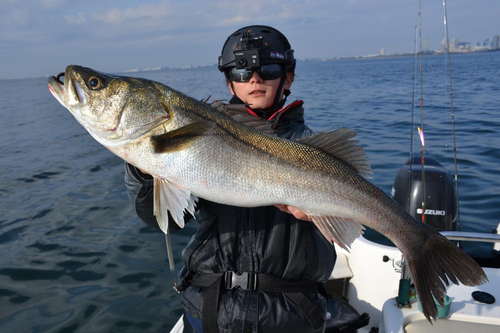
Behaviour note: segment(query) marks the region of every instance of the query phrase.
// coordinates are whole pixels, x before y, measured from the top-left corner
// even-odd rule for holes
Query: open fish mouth
[[[56,76],[51,76],[48,80],[48,87],[53,96],[66,108],[70,111],[77,120],[79,122],[90,132],[93,137],[97,139],[95,135],[91,132],[112,132],[116,131],[116,125],[109,129],[106,123],[101,123],[97,120],[82,115],[82,107],[87,103],[87,98],[73,72],[73,66],[71,65],[66,68],[65,72],[61,72]],[[97,140],[102,143],[102,141]]]
[[[48,87],[53,96],[62,104],[65,105],[63,101],[63,99],[65,91],[64,87],[64,83],[65,82],[61,81],[61,76],[65,76],[64,71],[56,76],[53,76],[48,79]]]
[[[53,76],[48,79],[48,87],[50,91],[59,102],[67,107],[70,106],[75,106],[79,104],[86,104],[86,99],[85,95],[76,80],[72,78],[71,71],[72,66],[68,66],[65,72],[60,72],[57,76]]]
[[[57,81],[62,85],[64,85],[64,82],[60,80],[61,76],[65,76],[65,72],[62,72],[58,74],[56,78]]]

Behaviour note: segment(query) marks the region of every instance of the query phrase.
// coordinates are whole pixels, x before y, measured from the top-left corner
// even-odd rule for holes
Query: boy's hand
[[[295,207],[291,206],[276,204],[275,203],[275,207],[276,207],[282,211],[293,215],[296,218],[300,220],[307,221],[311,221],[309,217],[303,212]]]

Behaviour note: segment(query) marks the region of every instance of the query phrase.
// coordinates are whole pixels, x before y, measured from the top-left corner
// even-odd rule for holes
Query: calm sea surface
[[[180,298],[172,289],[172,277],[168,269],[163,235],[147,226],[135,216],[123,182],[123,162],[95,141],[48,92],[46,78],[0,81],[0,262],[0,332],[152,332],[169,331],[181,313]],[[304,99],[308,124],[317,131],[344,126],[356,130],[372,164],[374,183],[389,194],[396,173],[409,156],[414,57],[299,63],[290,99]],[[495,53],[452,55],[454,106],[456,118],[462,230],[491,232],[500,220],[500,51]],[[454,170],[449,87],[446,56],[423,56],[424,126],[428,154],[434,157],[450,170]],[[162,82],[198,99],[211,96],[218,99],[230,98],[223,77],[215,68],[134,73],[134,75]],[[177,269],[181,266],[181,253],[194,230],[193,223],[174,236]],[[466,250],[471,253],[488,252],[489,246],[467,243]],[[420,107],[415,109],[416,119],[420,124]],[[420,152],[416,140],[413,151]]]

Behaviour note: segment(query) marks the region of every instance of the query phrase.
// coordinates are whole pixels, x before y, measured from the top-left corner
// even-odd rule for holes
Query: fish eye
[[[88,79],[88,84],[90,88],[95,90],[101,88],[102,84],[102,80],[97,77],[93,76]]]

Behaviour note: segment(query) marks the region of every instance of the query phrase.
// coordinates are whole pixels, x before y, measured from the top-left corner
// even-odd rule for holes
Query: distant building
[[[491,43],[491,49],[494,50],[500,49],[500,35],[494,35]]]
[[[443,40],[442,38],[441,45],[441,50],[442,52],[446,52],[448,47],[447,43],[448,45],[448,43],[446,38],[444,38]]]
[[[469,42],[462,42],[458,43],[458,50],[462,50],[462,51],[464,50],[469,51],[471,48],[471,43]]]
[[[453,38],[450,43],[450,51],[457,51],[459,48],[459,40],[457,38]]]
[[[430,37],[428,36],[426,36],[424,40],[423,50],[424,52],[428,52],[430,49]]]
[[[483,44],[484,47],[489,48],[490,48],[490,40],[488,39],[486,39]]]

